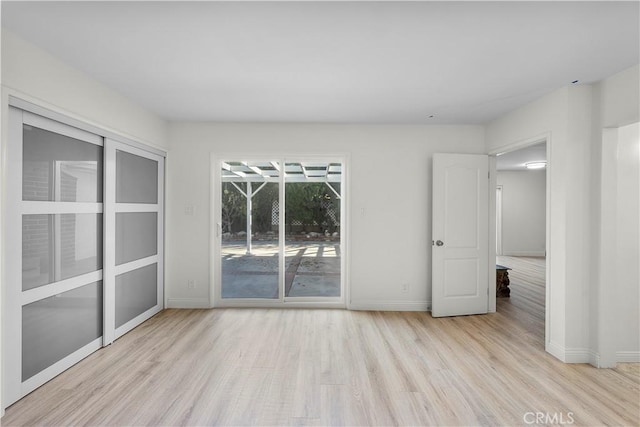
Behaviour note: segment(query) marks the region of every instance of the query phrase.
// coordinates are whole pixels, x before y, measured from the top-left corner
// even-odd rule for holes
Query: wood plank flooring
[[[540,345],[544,346],[545,320],[545,257],[519,257],[499,256],[496,263],[512,268],[509,272],[511,294],[510,298],[497,298],[497,311],[507,315],[513,315],[528,332],[536,336],[540,341]]]
[[[339,310],[272,309],[167,310],[91,356],[7,409],[2,426],[23,425],[190,425],[525,425],[543,412],[543,424],[573,420],[575,425],[640,425],[640,365],[624,364],[615,369],[599,370],[587,365],[565,365],[544,351],[544,289],[544,282],[528,286],[540,272],[540,260],[502,259],[500,263],[521,262],[511,273],[512,298],[498,300],[498,313],[479,316],[433,319],[429,313],[365,312]]]

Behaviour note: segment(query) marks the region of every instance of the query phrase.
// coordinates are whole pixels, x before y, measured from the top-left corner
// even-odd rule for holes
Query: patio
[[[240,241],[222,241],[222,298],[254,298],[279,299],[278,266],[279,247],[276,240],[270,241],[257,241],[252,244],[251,254],[246,253],[247,245]],[[286,241],[285,246],[285,297],[340,297],[340,241]]]

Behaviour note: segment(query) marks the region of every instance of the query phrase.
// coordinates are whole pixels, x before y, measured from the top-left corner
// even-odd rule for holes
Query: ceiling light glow
[[[532,162],[529,162],[525,163],[525,167],[528,169],[541,169],[546,167],[546,161],[536,161]]]

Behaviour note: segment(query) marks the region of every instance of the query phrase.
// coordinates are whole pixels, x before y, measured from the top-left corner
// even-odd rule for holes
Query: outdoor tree
[[[325,183],[288,183],[286,189],[286,205],[285,216],[290,232],[294,222],[298,222],[302,224],[304,230],[306,231],[308,226],[313,227],[319,227],[321,231],[327,231],[332,232],[335,227],[334,221],[329,214],[329,208],[333,208],[334,212],[338,212],[339,219],[339,210],[334,209],[336,205],[339,206],[339,202],[331,190],[327,187]]]
[[[328,188],[326,182],[314,183],[287,183],[285,197],[285,220],[290,233],[293,229],[294,223],[301,225],[303,231],[334,232],[339,224],[340,216],[340,201],[336,194]],[[264,232],[273,231],[273,210],[279,198],[279,185],[275,183],[268,183],[252,197],[252,212],[253,232]],[[233,232],[233,227],[246,222],[246,198],[231,183],[225,182],[222,186],[222,214],[223,232]],[[337,193],[341,192],[339,183],[331,183],[332,187]],[[242,190],[246,192],[246,183],[237,183]]]
[[[223,231],[231,233],[233,224],[239,222],[244,218],[246,218],[246,201],[244,196],[230,183],[226,182],[222,184],[222,207],[221,211],[222,215]]]

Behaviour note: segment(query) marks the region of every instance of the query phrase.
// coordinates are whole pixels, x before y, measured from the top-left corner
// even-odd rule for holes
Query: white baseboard
[[[590,352],[591,358],[588,363],[595,367],[600,368],[614,368],[616,363],[640,363],[640,351],[618,351],[615,355],[615,362],[607,365],[603,365],[601,358],[599,353],[594,352]]]
[[[616,361],[619,363],[640,363],[640,351],[618,351],[616,354]]]
[[[592,352],[588,349],[582,348],[566,348],[564,353],[565,355],[565,363],[590,363],[594,356]]]
[[[209,299],[207,298],[168,298],[167,301],[166,308],[192,309],[205,309],[210,308]]]
[[[374,311],[430,311],[431,307],[431,301],[419,301],[383,302],[375,300],[360,300],[358,301],[352,301],[349,305],[349,310]]]
[[[580,348],[567,348],[551,341],[546,343],[545,349],[546,351],[564,363],[588,363],[595,364],[592,362],[597,362],[597,355],[588,349]]]
[[[611,368],[615,367],[615,363],[640,363],[640,351],[617,351],[615,357],[615,362],[604,362],[599,353],[588,349],[580,348],[569,349],[552,342],[548,342],[546,346],[546,351],[565,363],[587,363],[597,368]]]
[[[599,353],[591,351],[590,354],[590,358],[588,362],[591,365],[598,368],[601,366],[600,355]]]
[[[545,255],[545,251],[543,250],[541,251],[503,251],[503,256],[527,256],[544,257]]]
[[[565,351],[564,347],[554,343],[555,342],[549,341],[548,341],[545,346],[545,351],[552,355],[558,359],[563,362],[566,362],[565,357]]]

